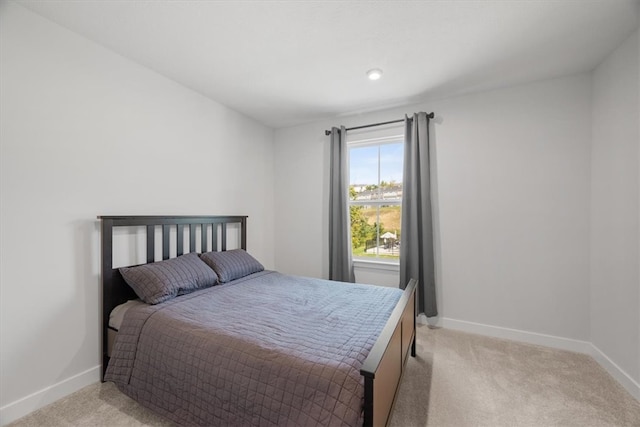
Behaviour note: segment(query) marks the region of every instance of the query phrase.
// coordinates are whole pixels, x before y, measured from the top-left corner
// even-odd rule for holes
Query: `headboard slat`
[[[241,219],[241,248],[242,250],[243,248],[246,252],[247,246],[247,218],[246,216]]]
[[[184,229],[184,225],[182,224],[177,224],[177,256],[179,256],[183,255],[184,251],[183,252],[184,238],[184,232],[183,234]]]
[[[218,251],[218,225],[219,224],[216,223],[212,224],[212,251]]]
[[[168,225],[163,225],[162,228],[162,234],[163,238],[162,247],[162,253],[163,251],[162,259],[165,260],[169,259],[170,255],[170,226]]]
[[[221,225],[221,249],[222,251],[226,251],[227,235],[226,225],[227,224],[223,223]]]
[[[155,225],[147,225],[147,237],[146,260],[147,263],[153,263],[155,260]]]
[[[201,253],[204,253],[208,251],[207,238],[207,224],[203,223],[202,225],[201,223]]]
[[[196,252],[196,224],[189,224],[189,251],[192,252]]]

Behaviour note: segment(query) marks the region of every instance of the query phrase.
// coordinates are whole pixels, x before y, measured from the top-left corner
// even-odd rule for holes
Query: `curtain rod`
[[[399,123],[404,121],[406,119],[400,119],[396,120],[377,123],[359,126],[344,129],[347,131],[361,129],[365,128],[378,126],[395,123]],[[432,119],[436,116],[433,112],[427,114],[427,118]],[[327,136],[331,134],[331,130],[325,130],[325,135],[328,135]],[[410,121],[413,118],[409,118]]]

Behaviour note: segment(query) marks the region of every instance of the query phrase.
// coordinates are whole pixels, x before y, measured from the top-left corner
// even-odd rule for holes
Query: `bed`
[[[236,251],[227,249],[229,227],[238,231],[237,248],[246,251],[247,216],[102,216],[102,329],[103,379],[114,381],[124,393],[179,423],[233,425],[348,425],[383,426],[387,424],[408,354],[415,356],[416,283],[413,279],[403,291],[366,285],[358,285],[285,275],[271,271],[259,271],[152,305],[136,304],[125,313],[116,336],[108,321],[113,309],[137,297],[118,269],[113,267],[114,231],[117,227],[141,227],[146,230],[146,265],[157,264],[156,253],[164,260],[198,252],[228,255]]]

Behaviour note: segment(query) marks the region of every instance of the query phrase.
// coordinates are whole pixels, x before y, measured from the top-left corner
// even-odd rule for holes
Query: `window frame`
[[[358,138],[359,135],[352,138],[351,142],[347,136],[348,168],[348,174],[350,177],[351,169],[351,148],[380,147],[383,145],[400,143],[404,145],[404,135],[400,129],[390,135],[376,137]],[[392,258],[382,257],[378,254],[374,257],[361,257],[352,255],[354,265],[362,267],[372,267],[395,271],[399,267],[400,253],[397,258]],[[374,206],[378,208],[377,217],[376,245],[380,247],[380,213],[379,209],[383,206],[402,206],[403,196],[397,199],[352,200],[348,196],[348,206]],[[378,179],[380,179],[380,174],[381,164],[379,158],[378,163]],[[403,152],[403,163],[404,161],[404,150]],[[389,129],[386,129],[387,133],[389,133]],[[351,183],[349,183],[349,188],[351,187]]]

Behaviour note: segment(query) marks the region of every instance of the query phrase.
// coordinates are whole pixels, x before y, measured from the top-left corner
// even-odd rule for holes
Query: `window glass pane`
[[[352,205],[350,208],[352,243],[352,249],[354,257],[372,257],[393,258],[398,259],[399,255],[399,246],[401,235],[400,221],[401,217],[401,206],[397,205],[369,206],[371,205]]]

